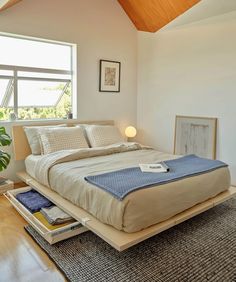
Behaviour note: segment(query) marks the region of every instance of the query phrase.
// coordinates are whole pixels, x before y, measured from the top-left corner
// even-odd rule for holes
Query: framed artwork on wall
[[[99,91],[102,92],[120,92],[120,79],[121,63],[116,61],[100,60],[100,68],[99,87]]]
[[[174,153],[180,155],[195,154],[198,156],[207,158],[212,159],[216,159],[216,136],[217,122],[217,118],[198,117],[180,116],[176,116],[175,127]]]

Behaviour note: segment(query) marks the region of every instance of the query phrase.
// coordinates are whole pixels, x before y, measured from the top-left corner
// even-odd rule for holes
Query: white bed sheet
[[[29,155],[25,160],[25,163],[26,171],[31,177],[35,178],[35,167],[37,163],[42,157],[41,155],[31,155],[33,154]]]

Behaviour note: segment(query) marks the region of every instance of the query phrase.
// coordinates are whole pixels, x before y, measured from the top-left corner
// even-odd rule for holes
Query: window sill
[[[61,122],[70,123],[78,122],[78,120],[76,119],[36,119],[32,120],[12,120],[14,121],[8,120],[0,121],[1,126],[8,125],[13,125],[36,124],[40,124],[55,123]]]

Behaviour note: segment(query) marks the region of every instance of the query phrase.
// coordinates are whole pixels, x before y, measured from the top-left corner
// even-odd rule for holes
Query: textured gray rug
[[[185,282],[232,282],[236,281],[236,199],[232,199],[200,215],[151,238],[123,252],[119,253],[98,237],[92,233],[88,232],[56,244],[51,246],[35,231],[30,226],[26,227],[27,231],[52,259],[65,275],[69,281],[84,282],[94,281],[98,282],[102,281],[143,282],[149,281],[164,282],[176,281]]]

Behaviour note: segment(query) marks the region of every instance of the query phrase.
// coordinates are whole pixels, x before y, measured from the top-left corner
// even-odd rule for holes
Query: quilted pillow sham
[[[99,147],[106,146],[125,141],[118,128],[114,126],[98,125],[85,126],[87,137],[92,148],[93,147]]]
[[[31,151],[33,155],[39,155],[41,154],[41,150],[39,136],[39,131],[42,129],[48,128],[46,129],[52,128],[65,127],[68,125],[64,124],[60,124],[62,125],[38,126],[25,126],[24,129],[26,135]]]
[[[89,148],[88,144],[83,133],[83,129],[79,127],[66,127],[68,128],[64,128],[42,129],[40,132],[41,154],[47,154],[58,151],[63,150],[76,149]]]

